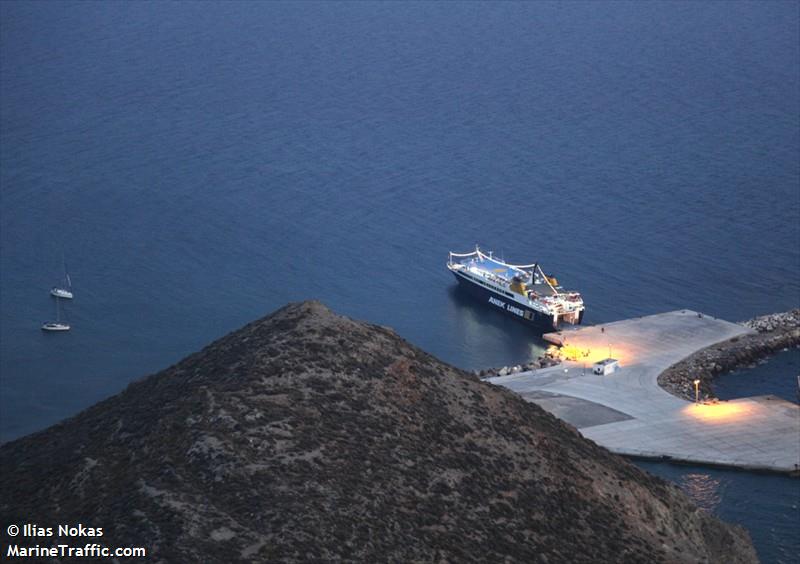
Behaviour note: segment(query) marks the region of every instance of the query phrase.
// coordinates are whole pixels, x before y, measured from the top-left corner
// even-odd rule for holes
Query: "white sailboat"
[[[43,323],[41,327],[43,331],[55,332],[62,331],[68,331],[72,328],[69,324],[60,320],[60,300],[58,297],[56,300],[56,321],[51,321]]]
[[[66,262],[64,261],[62,255],[62,261],[64,268],[64,278],[65,284],[62,286],[55,286],[51,288],[50,293],[53,296],[57,298],[68,299],[73,299],[73,295],[71,287],[71,282],[66,266]]]

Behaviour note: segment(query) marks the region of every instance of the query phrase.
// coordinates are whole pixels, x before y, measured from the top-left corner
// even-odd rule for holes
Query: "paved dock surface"
[[[505,386],[578,428],[584,436],[616,453],[635,456],[666,457],[679,461],[783,472],[798,472],[800,468],[800,405],[772,396],[760,396],[705,405],[685,401],[666,392],[657,383],[658,375],[669,366],[702,348],[753,331],[745,327],[687,310],[683,310],[547,335],[548,340],[559,342],[579,359],[554,367],[488,379],[491,383]],[[593,363],[609,356],[619,359],[622,367],[618,372],[606,376],[594,375],[591,370]]]

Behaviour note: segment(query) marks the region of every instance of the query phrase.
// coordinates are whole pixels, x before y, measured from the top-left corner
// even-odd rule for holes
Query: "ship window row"
[[[508,292],[492,286],[482,280],[476,276],[472,275],[468,273],[464,273],[470,278],[471,278],[481,285],[496,292],[498,292],[508,297],[514,298],[512,293]]]

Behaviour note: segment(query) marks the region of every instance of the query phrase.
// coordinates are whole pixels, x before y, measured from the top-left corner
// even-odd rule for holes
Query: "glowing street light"
[[[699,388],[700,380],[696,378],[693,382],[695,387],[695,404],[699,403]]]

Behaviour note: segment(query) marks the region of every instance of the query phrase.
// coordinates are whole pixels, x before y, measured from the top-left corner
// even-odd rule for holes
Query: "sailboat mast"
[[[62,248],[62,263],[64,274],[64,278],[67,284],[67,288],[71,288],[71,281],[69,276],[65,258],[65,254]]]

